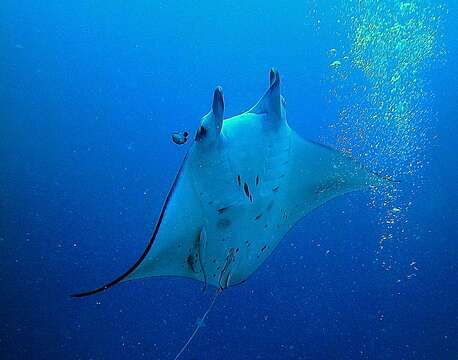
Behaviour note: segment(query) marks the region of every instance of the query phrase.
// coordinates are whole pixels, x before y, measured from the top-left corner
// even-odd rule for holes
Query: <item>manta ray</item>
[[[72,295],[76,297],[82,297],[103,291],[121,282],[157,276],[173,276],[190,278],[202,282],[204,289],[209,285],[224,289],[243,283],[262,265],[293,226],[308,213],[332,199],[352,191],[374,186],[387,185],[391,180],[368,169],[348,155],[327,146],[303,139],[287,123],[285,100],[280,91],[280,77],[278,71],[270,69],[269,88],[255,105],[240,115],[224,119],[224,100],[222,88],[218,86],[214,91],[211,109],[201,120],[194,137],[163,205],[151,238],[137,261],[125,272],[112,281],[93,290]]]

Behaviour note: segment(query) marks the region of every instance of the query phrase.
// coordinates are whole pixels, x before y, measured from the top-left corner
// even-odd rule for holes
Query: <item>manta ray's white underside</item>
[[[166,200],[152,238],[140,259],[125,273],[105,286],[76,296],[85,296],[101,291],[121,281],[157,276],[184,276],[223,288],[242,283],[263,263],[294,224],[306,214],[332,198],[364,187],[386,183],[387,180],[369,171],[349,157],[331,148],[302,139],[288,126],[283,98],[280,93],[280,79],[277,71],[272,70],[270,74],[270,86],[267,92],[252,109],[240,115],[223,120],[224,103],[221,88],[215,90],[211,111],[204,118]]]

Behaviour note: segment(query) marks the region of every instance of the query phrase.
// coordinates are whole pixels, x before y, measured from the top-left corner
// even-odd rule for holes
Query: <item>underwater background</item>
[[[457,183],[458,45],[457,1],[434,0],[268,1],[1,1],[0,10],[0,359],[173,359],[210,304],[212,291],[203,294],[199,283],[183,278],[154,278],[122,284],[90,298],[72,299],[69,294],[98,286],[125,271],[140,255],[150,236],[163,201],[189,144],[179,147],[171,142],[172,131],[188,130],[192,135],[210,106],[214,86],[224,86],[226,118],[250,108],[267,89],[270,66],[280,71],[290,126],[303,136],[346,151],[374,170],[402,181],[395,188],[353,193],[330,202],[308,215],[290,232],[260,269],[243,285],[227,289],[220,297],[182,359],[458,359]]]

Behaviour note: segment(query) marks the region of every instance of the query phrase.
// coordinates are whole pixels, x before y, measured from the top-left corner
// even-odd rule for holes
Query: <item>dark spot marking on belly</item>
[[[197,272],[195,271],[194,262],[194,257],[190,254],[187,258],[187,263],[190,269],[194,272]]]
[[[217,211],[221,214],[223,213],[231,207],[232,206],[227,206],[225,207],[219,208]]]
[[[221,218],[223,219],[219,219],[217,223],[217,227],[221,229],[224,229],[228,227],[232,224],[230,220],[226,218]],[[224,242],[224,239],[223,240]]]
[[[248,198],[250,195],[250,193],[248,185],[245,181],[243,188],[246,195]]]
[[[269,211],[271,211],[271,210],[273,206],[273,201],[271,201],[268,205],[266,209]]]

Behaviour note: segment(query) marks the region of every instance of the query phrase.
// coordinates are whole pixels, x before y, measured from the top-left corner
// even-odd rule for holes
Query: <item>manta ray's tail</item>
[[[222,291],[222,289],[218,288],[215,293],[210,305],[207,310],[204,314],[201,319],[198,320],[197,324],[195,329],[187,341],[175,357],[174,360],[177,360],[181,355],[187,348],[197,333],[204,323],[205,320],[207,316],[213,307],[214,304],[218,296]]]

